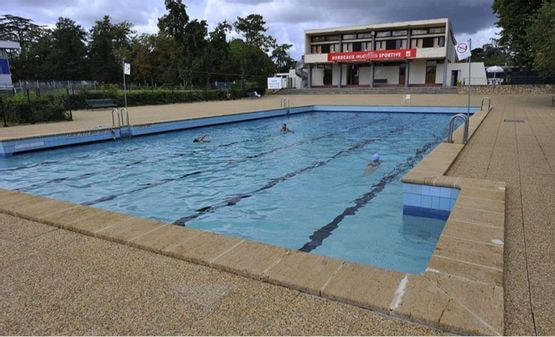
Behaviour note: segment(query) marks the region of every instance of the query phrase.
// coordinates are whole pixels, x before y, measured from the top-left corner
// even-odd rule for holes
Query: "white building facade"
[[[422,86],[439,86],[448,87],[463,83],[467,76],[463,71],[469,67],[456,62],[455,41],[449,18],[413,21],[393,23],[309,30],[305,31],[305,68],[308,72],[308,87],[335,87]],[[472,65],[472,85],[482,76],[486,77],[483,64]]]

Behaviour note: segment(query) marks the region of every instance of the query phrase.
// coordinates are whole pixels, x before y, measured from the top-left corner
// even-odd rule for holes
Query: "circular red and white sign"
[[[461,43],[457,45],[457,49],[458,53],[465,53],[468,49],[468,45],[465,43]]]

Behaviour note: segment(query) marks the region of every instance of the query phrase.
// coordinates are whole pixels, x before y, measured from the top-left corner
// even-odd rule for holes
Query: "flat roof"
[[[409,21],[405,21],[388,23],[372,24],[364,25],[348,26],[330,27],[332,28],[313,29],[305,30],[305,34],[317,34],[335,32],[356,31],[388,28],[397,27],[406,27],[415,26],[413,27],[426,26],[436,24],[447,24],[450,20],[447,18],[441,18],[437,19],[417,20]]]

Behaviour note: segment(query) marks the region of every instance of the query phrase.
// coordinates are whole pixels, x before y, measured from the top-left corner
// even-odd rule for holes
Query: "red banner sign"
[[[388,60],[403,59],[412,58],[416,57],[416,49],[406,49],[384,50],[371,51],[351,52],[336,52],[328,53],[328,61],[336,62],[349,61],[358,61],[381,60]]]

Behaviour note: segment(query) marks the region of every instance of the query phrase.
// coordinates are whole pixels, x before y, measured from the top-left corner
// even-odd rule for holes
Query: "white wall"
[[[470,83],[473,85],[487,85],[487,79],[486,75],[485,66],[483,62],[471,62],[471,75],[472,79]],[[452,71],[456,70],[459,71],[459,75],[458,79],[465,85],[468,77],[468,62],[461,62],[459,63],[449,63],[448,67],[447,82],[449,86],[451,83],[451,79]]]
[[[387,84],[399,84],[399,67],[400,66],[397,65],[393,66],[376,66],[375,69],[375,74],[374,79],[387,79]]]
[[[312,81],[311,85],[316,86],[323,86],[324,70],[323,68],[317,68],[314,66],[313,65],[312,72]]]
[[[426,70],[426,60],[411,60],[409,68],[410,68],[409,73],[409,84],[425,84]]]
[[[438,84],[443,84],[443,80],[444,64],[437,64],[436,70],[436,74],[435,83]],[[447,84],[449,83],[448,81]]]
[[[360,67],[359,70],[359,85],[369,85],[370,83],[370,66],[366,66],[368,67]]]

